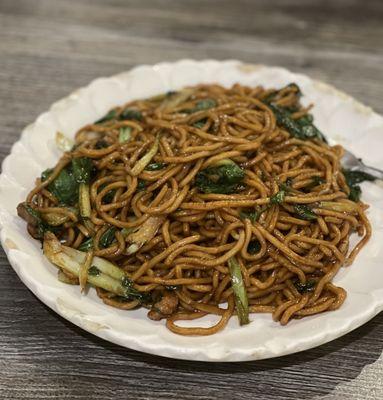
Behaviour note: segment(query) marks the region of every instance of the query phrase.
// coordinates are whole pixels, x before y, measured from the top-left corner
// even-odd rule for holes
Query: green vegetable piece
[[[304,119],[295,120],[291,118],[291,113],[282,107],[272,104],[268,104],[268,105],[274,113],[278,124],[286,129],[292,136],[302,140],[312,139],[316,138],[326,142],[326,140],[324,136],[312,123],[308,122],[308,118],[301,117]]]
[[[198,121],[193,123],[193,127],[200,129],[201,129],[205,126],[207,119],[205,118],[203,119],[202,119]]]
[[[130,108],[126,109],[124,109],[118,116],[118,111],[117,109],[113,109],[109,111],[106,115],[94,123],[98,124],[101,124],[115,119],[124,120],[136,120],[141,121],[143,118],[142,114],[139,110],[133,109],[128,109]]]
[[[47,226],[45,222],[42,220],[40,212],[39,212],[28,205],[25,205],[25,208],[29,215],[32,217],[33,221],[33,225],[37,227],[37,238],[39,239],[43,239],[45,231],[47,230]]]
[[[150,171],[155,171],[160,170],[166,167],[166,165],[167,164],[159,162],[161,163],[154,163],[148,164],[145,168],[145,170]]]
[[[232,193],[239,189],[239,185],[242,181],[245,175],[244,171],[234,162],[231,160],[228,159],[220,161],[216,166],[209,167],[197,173],[195,180],[195,183],[199,190],[205,193],[218,193],[225,194]]]
[[[153,144],[146,154],[141,157],[134,165],[131,170],[131,175],[136,176],[138,176],[152,160],[158,151],[159,147],[159,144],[160,136],[158,133]]]
[[[195,112],[205,110],[216,107],[217,106],[217,102],[213,99],[204,99],[197,102],[193,112]]]
[[[346,182],[350,190],[349,199],[355,202],[360,201],[361,193],[361,187],[357,184],[366,181],[375,181],[377,178],[372,175],[361,171],[355,170],[342,170],[345,177]]]
[[[311,189],[324,183],[325,183],[325,180],[323,178],[316,176],[315,175],[312,179],[312,182],[305,186],[304,190],[307,191],[311,190]]]
[[[288,88],[291,90],[292,89],[295,91],[299,99],[301,97],[302,93],[300,87],[295,83],[290,83],[283,88],[276,90],[271,93],[265,98],[264,97],[263,102],[268,103],[270,103],[275,100],[276,97],[279,93],[281,91]],[[297,110],[290,110],[291,112],[295,112]]]
[[[71,206],[76,204],[78,196],[78,184],[74,178],[71,166],[70,165],[63,169],[62,169],[58,176],[48,185],[47,190],[51,192],[57,199],[61,205],[66,205]],[[44,182],[52,173],[54,169],[48,169],[43,172],[41,178]]]
[[[41,175],[41,180],[42,182],[46,181],[53,172],[53,169],[51,168],[47,168],[49,169],[44,170]]]
[[[361,192],[361,187],[357,185],[350,187],[349,199],[355,202],[359,202],[361,197],[362,191]]]
[[[241,269],[239,264],[235,257],[231,257],[228,262],[229,269],[231,277],[231,282],[235,300],[237,312],[238,317],[240,325],[244,325],[249,323],[249,314],[248,299],[246,290],[242,275]]]
[[[116,241],[115,235],[116,229],[116,227],[111,227],[103,233],[100,238],[99,243],[99,244],[101,248],[105,248],[109,247],[112,243]]]
[[[294,285],[299,293],[304,294],[302,293],[310,292],[314,291],[316,283],[316,281],[314,280],[312,280],[308,279],[306,283],[301,283],[299,280],[294,283]]]
[[[117,115],[117,111],[116,109],[112,109],[103,117],[95,122],[95,124],[101,124],[108,121],[115,119],[116,119]]]
[[[201,111],[207,110],[213,108],[217,106],[217,102],[213,99],[204,99],[197,101],[194,108],[188,109],[183,112],[185,112],[189,114],[192,114]]]
[[[98,276],[102,273],[101,272],[96,266],[91,266],[88,270],[88,275],[93,276]]]
[[[151,296],[145,293],[141,293],[135,289],[133,283],[126,275],[122,269],[110,262],[97,256],[93,258],[92,265],[98,269],[100,273],[97,276],[87,273],[87,280],[91,285],[102,288],[119,296],[126,299],[136,299],[143,303],[149,303],[151,300]],[[62,246],[55,236],[47,234],[44,239],[43,249],[46,256],[51,262],[60,268],[78,277],[79,277],[82,266],[86,259],[86,255],[82,252],[74,249],[70,247]],[[96,274],[96,270],[92,271]]]
[[[129,141],[131,136],[132,128],[129,126],[125,126],[127,127],[121,127],[119,131],[119,143],[125,143]]]
[[[301,97],[302,93],[301,89],[300,89],[299,85],[293,82],[289,84],[285,87],[291,89],[292,89],[297,93],[298,97]]]
[[[81,244],[78,248],[79,251],[87,252],[93,248],[93,238],[89,238],[87,239],[81,243]]]
[[[139,179],[138,182],[137,187],[137,191],[140,191],[145,190],[146,186],[146,181],[145,181],[141,179]]]
[[[274,195],[270,198],[270,204],[282,204],[284,201],[286,193],[284,189],[280,190]]]
[[[317,215],[307,206],[302,204],[296,204],[295,203],[294,208],[295,213],[298,218],[310,221],[311,220],[315,220],[317,219]]]
[[[25,203],[24,207],[28,214],[32,217],[31,222],[28,218],[27,222],[37,228],[37,235],[33,237],[37,239],[42,240],[44,236],[45,232],[51,231],[50,232],[58,233],[59,232],[61,228],[58,226],[53,226],[49,225],[46,221],[44,221],[39,211],[26,204]],[[23,205],[19,205],[19,207],[21,206]],[[18,207],[18,211],[19,213],[19,209]]]
[[[128,277],[124,277],[121,282],[122,286],[126,289],[125,292],[125,297],[129,299],[134,299],[138,300],[142,303],[147,304],[151,302],[151,296],[149,293],[141,292],[134,288],[133,280],[132,282]]]
[[[90,193],[89,186],[93,164],[91,159],[84,157],[79,158],[72,159],[72,165],[73,175],[76,181],[79,185],[79,195],[78,204],[79,202],[80,215],[85,218],[89,218],[91,214]]]
[[[325,137],[319,129],[311,122],[306,122],[309,118],[302,117],[302,118],[297,120],[298,125],[301,127],[302,133],[304,137],[309,138],[317,138],[327,143],[327,141]],[[310,115],[311,119],[313,119],[314,118]]]
[[[251,241],[250,241],[247,247],[247,252],[250,254],[255,254],[259,252],[261,248],[261,245],[259,241],[257,240],[253,240]]]
[[[343,173],[346,179],[347,183],[347,184],[352,186],[356,184],[360,183],[364,181],[373,181],[377,178],[370,174],[361,171],[355,170],[343,170]]]
[[[102,248],[106,248],[110,246],[116,240],[115,237],[116,228],[115,227],[111,227],[101,235],[99,242],[99,247]],[[93,238],[87,238],[78,248],[79,251],[87,252],[93,248]]]
[[[314,119],[312,115],[311,114],[307,114],[295,121],[299,122],[297,123],[302,126],[308,125],[313,123]]]
[[[79,158],[75,158],[72,160],[72,164],[73,174],[75,179],[77,183],[82,184],[80,183],[89,184],[90,180],[91,173],[93,166],[92,160],[86,157],[83,157]]]
[[[241,219],[251,219],[249,220],[253,223],[256,222],[259,218],[261,214],[261,212],[254,210],[255,211],[250,211],[248,212],[244,211],[240,211],[239,215]]]
[[[126,108],[128,109],[124,109],[119,116],[119,119],[124,120],[133,120],[142,121],[143,117],[143,116],[140,110],[134,109]]]

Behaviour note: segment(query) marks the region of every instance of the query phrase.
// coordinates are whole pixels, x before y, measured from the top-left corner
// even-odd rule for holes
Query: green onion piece
[[[155,171],[160,170],[166,167],[166,164],[164,163],[152,163],[146,166],[145,170],[150,171]]]
[[[93,238],[89,238],[82,242],[81,244],[78,248],[79,251],[86,252],[91,249],[93,248]]]
[[[84,263],[80,264],[79,273],[79,279],[80,289],[82,293],[85,291],[86,284],[88,279],[88,270],[90,267],[92,263],[93,257],[93,250],[91,250],[86,253],[86,257],[85,258]]]
[[[198,172],[195,178],[195,184],[202,193],[215,193],[226,194],[233,193],[239,190],[242,182],[245,176],[243,169],[230,159],[224,159],[219,161],[215,164],[204,169]]]
[[[361,195],[361,189],[358,184],[364,181],[373,181],[377,178],[369,174],[362,171],[354,170],[342,170],[347,184],[350,190],[349,199],[355,202],[359,202]]]
[[[79,158],[73,158],[72,163],[73,174],[76,181],[79,185],[79,203],[80,215],[84,218],[89,218],[91,215],[90,192],[89,186],[90,180],[91,171],[93,166],[92,160],[85,157]]]
[[[132,128],[129,126],[124,126],[126,127],[121,127],[119,131],[119,143],[125,143],[129,141],[131,136]]]
[[[116,239],[115,237],[116,227],[113,226],[106,230],[101,236],[99,242],[100,247],[102,248],[106,248],[110,246]]]
[[[144,223],[139,226],[141,227],[135,227],[133,231],[128,235],[127,235],[126,239],[131,245],[126,249],[125,253],[129,255],[134,253],[138,251],[144,244],[154,238],[158,230],[164,221],[164,216],[150,216]]]
[[[156,154],[158,150],[159,146],[159,135],[157,135],[153,144],[153,145],[147,153],[139,160],[137,162],[134,166],[131,171],[132,176],[138,176],[145,168]]]
[[[270,204],[282,204],[284,202],[286,191],[282,189],[283,190],[280,190],[274,195],[270,198]]]
[[[310,221],[311,220],[315,220],[317,219],[317,215],[307,206],[302,204],[296,204],[295,203],[294,208],[295,213],[298,218]]]
[[[140,191],[145,190],[146,186],[146,181],[142,180],[143,179],[138,179],[137,187],[137,191]]]
[[[184,111],[191,114],[192,113],[193,113],[206,110],[213,108],[217,106],[217,102],[213,99],[208,99],[210,98],[206,99],[198,100],[194,108],[186,110]]]
[[[140,292],[134,288],[133,282],[127,276],[124,271],[110,262],[100,257],[94,257],[92,262],[91,273],[87,273],[87,282],[94,286],[102,288],[119,296],[129,299],[134,299],[138,300],[142,303],[147,303],[151,300],[148,295]],[[55,265],[75,276],[79,277],[81,265],[86,261],[86,254],[82,252],[69,247],[63,246],[57,239],[54,234],[47,233],[44,238],[44,242],[43,247],[45,256]],[[95,273],[96,271],[93,267],[97,268],[100,273]]]
[[[204,127],[207,121],[207,119],[205,118],[203,119],[195,122],[191,125],[194,126],[195,128],[202,129]]]
[[[98,276],[102,273],[101,272],[96,266],[91,266],[88,271],[88,275],[93,276]]]
[[[232,288],[234,293],[235,300],[238,317],[240,325],[244,325],[249,323],[249,314],[248,299],[247,294],[242,275],[240,266],[238,262],[235,257],[229,258],[228,264],[231,277]]]
[[[126,108],[128,109],[124,109],[119,116],[119,119],[124,120],[134,120],[141,121],[143,118],[142,112],[136,109],[132,109]]]
[[[62,169],[58,176],[48,185],[47,189],[54,195],[61,205],[66,205],[70,206],[75,205],[78,199],[78,183],[75,178],[72,170],[72,166],[70,163],[66,168]],[[54,169],[48,169],[42,172],[41,178],[42,182],[46,181],[52,173]]]
[[[255,210],[255,211],[248,212],[242,211],[239,212],[239,215],[241,219],[251,219],[249,220],[253,223],[257,221],[259,219],[261,212],[259,212]]]
[[[196,104],[196,110],[199,111],[205,110],[216,107],[217,106],[217,102],[213,99],[205,99],[198,101]]]
[[[90,218],[91,214],[90,194],[89,189],[89,185],[87,184],[81,183],[79,187],[79,203],[80,215],[84,218]]]
[[[115,119],[117,116],[117,111],[116,109],[112,109],[103,117],[95,122],[97,124],[101,124],[108,121]]]

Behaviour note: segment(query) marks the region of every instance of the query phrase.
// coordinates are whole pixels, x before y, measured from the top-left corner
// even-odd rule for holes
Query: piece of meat
[[[27,230],[30,235],[35,239],[39,240],[42,239],[41,233],[40,232],[37,226],[31,225],[33,224],[28,224],[27,226]]]
[[[148,318],[155,320],[161,320],[162,318],[166,318],[173,314],[176,310],[178,305],[178,297],[174,291],[165,291],[161,299],[153,305],[152,309],[148,313]]]
[[[142,246],[153,238],[164,221],[166,219],[162,216],[151,216],[142,224],[138,230],[132,233],[127,236],[127,241],[132,244],[127,248],[126,253],[128,255],[132,254],[138,251]]]
[[[17,207],[17,212],[18,216],[25,220],[28,224],[33,226],[37,226],[38,222],[38,220],[32,215],[27,211],[26,203],[24,202],[22,203],[20,203]]]

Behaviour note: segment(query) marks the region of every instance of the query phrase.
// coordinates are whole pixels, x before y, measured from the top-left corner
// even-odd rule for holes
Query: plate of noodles
[[[345,147],[369,164],[382,169],[383,118],[345,94],[325,84],[282,68],[243,64],[237,61],[183,61],[138,67],[110,78],[100,78],[56,103],[26,128],[4,162],[0,182],[1,242],[17,275],[42,302],[70,321],[97,336],[132,349],[174,358],[208,361],[244,361],[279,356],[305,350],[337,338],[368,321],[383,309],[383,214],[383,188],[371,175],[341,167]]]

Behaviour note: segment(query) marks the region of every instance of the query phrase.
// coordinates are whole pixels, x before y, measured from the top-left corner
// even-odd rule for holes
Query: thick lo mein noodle
[[[59,144],[67,150],[54,168],[44,172],[27,198],[18,208],[19,213],[28,223],[28,231],[35,238],[42,240],[45,254],[59,269],[59,279],[67,283],[78,284],[84,292],[88,283],[96,287],[98,294],[105,304],[127,310],[142,306],[149,309],[148,317],[155,320],[166,319],[166,326],[173,332],[184,335],[209,335],[221,330],[233,314],[237,315],[241,324],[249,323],[249,313],[271,313],[274,320],[284,325],[290,320],[340,308],[346,297],[345,290],[333,284],[332,280],[342,266],[351,264],[371,235],[371,228],[365,213],[366,205],[359,201],[360,188],[350,183],[350,177],[341,167],[342,147],[328,145],[308,112],[300,103],[301,92],[297,85],[291,84],[279,90],[245,87],[238,84],[229,89],[216,85],[201,85],[130,103],[112,110],[102,119],[79,130],[73,143],[58,133]],[[208,314],[219,315],[219,322],[211,327],[184,327],[177,324],[178,320],[194,320]],[[349,252],[349,238],[354,231],[362,237],[355,247]]]

